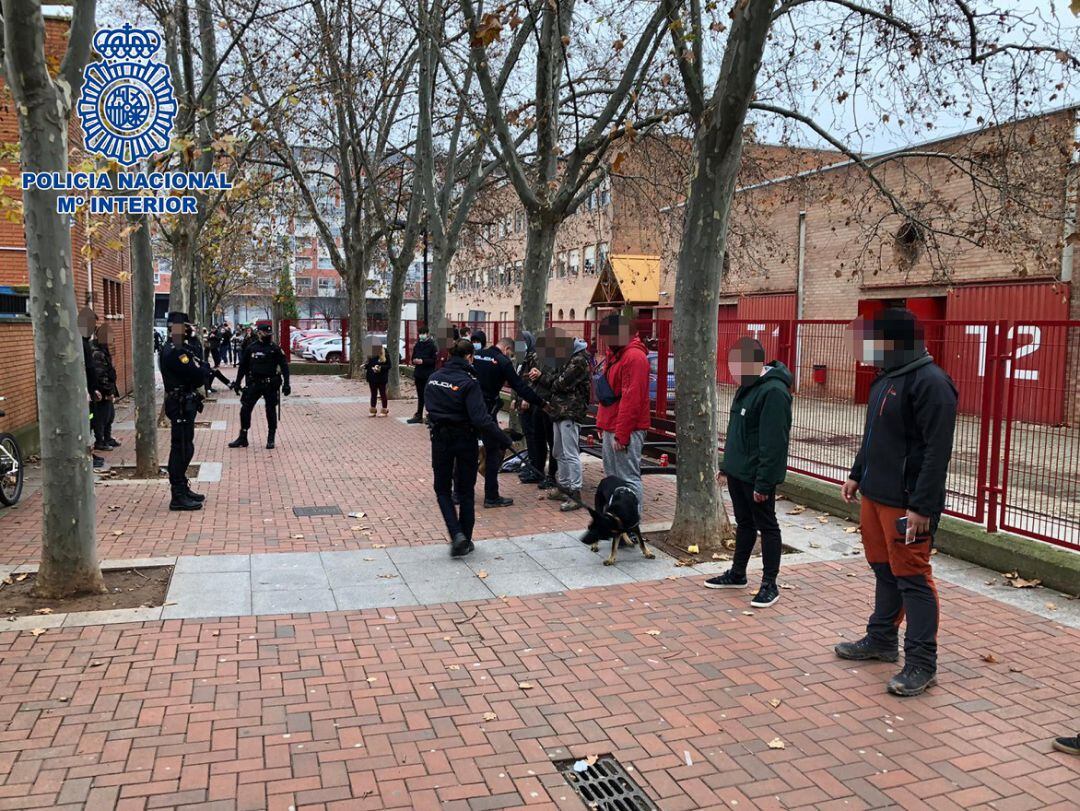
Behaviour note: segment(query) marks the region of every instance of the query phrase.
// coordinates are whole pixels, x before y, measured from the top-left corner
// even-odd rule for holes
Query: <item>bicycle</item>
[[[8,433],[0,433],[0,506],[12,506],[17,503],[22,493],[24,472],[22,452],[15,437]],[[6,414],[0,409],[0,418]],[[6,399],[0,396],[0,401]]]

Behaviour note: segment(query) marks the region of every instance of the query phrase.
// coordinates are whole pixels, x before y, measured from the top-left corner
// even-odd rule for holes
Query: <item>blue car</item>
[[[651,351],[646,354],[649,362],[649,396],[651,402],[655,402],[657,397],[658,379],[658,352]],[[675,362],[673,354],[668,354],[668,360],[666,394],[667,404],[675,404]]]

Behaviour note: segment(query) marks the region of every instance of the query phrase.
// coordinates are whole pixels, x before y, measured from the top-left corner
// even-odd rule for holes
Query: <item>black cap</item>
[[[174,311],[167,314],[166,320],[167,324],[185,324],[190,323],[190,319],[186,313],[177,311]]]
[[[272,325],[268,323],[261,323],[256,326],[256,330],[262,332],[269,334],[272,332]]]

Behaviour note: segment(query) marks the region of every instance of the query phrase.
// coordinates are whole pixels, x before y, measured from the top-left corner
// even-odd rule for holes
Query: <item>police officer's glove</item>
[[[289,396],[291,393],[291,388],[289,384],[284,384],[282,389],[282,393],[286,396]]]

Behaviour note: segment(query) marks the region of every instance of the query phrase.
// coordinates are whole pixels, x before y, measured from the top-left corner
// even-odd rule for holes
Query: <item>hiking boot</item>
[[[110,437],[106,440],[106,444],[113,448],[120,447],[121,443],[115,439]]]
[[[273,432],[269,432],[266,444],[266,449],[275,449],[275,435]]]
[[[892,694],[904,697],[909,697],[919,695],[936,684],[936,672],[921,666],[912,664],[905,664],[904,668],[888,682],[887,689]]]
[[[92,465],[94,469],[101,469],[105,467],[105,461],[103,457],[92,455]]]
[[[172,498],[169,507],[170,511],[193,511],[202,509],[202,503],[191,498],[181,489],[175,489],[172,494]]]
[[[549,476],[545,476],[538,484],[538,489],[547,490],[557,488],[557,484],[554,479]]]
[[[463,533],[459,532],[454,535],[451,547],[451,557],[455,558],[467,555],[474,550],[474,543],[466,537]]]
[[[99,451],[110,451],[114,448],[105,441],[96,441],[93,446],[93,449]]]
[[[201,503],[205,500],[205,495],[194,492],[189,486],[185,486],[184,493],[187,497],[187,498],[196,502]]]
[[[245,448],[249,446],[247,435],[247,430],[242,429],[236,439],[228,444],[228,447],[233,448]]]
[[[738,575],[731,569],[720,575],[707,579],[704,583],[704,587],[712,589],[747,588],[748,582],[745,573]]]
[[[1074,755],[1080,755],[1080,734],[1074,737],[1062,737],[1056,738],[1053,742],[1053,748],[1064,753]]]
[[[776,603],[779,599],[779,591],[775,582],[771,581],[763,581],[757,593],[751,601],[751,606],[757,608],[762,608],[769,607]]]
[[[546,497],[548,500],[559,501],[565,501],[567,497],[564,492],[560,489],[555,489],[549,491]]]
[[[370,407],[369,412],[369,417],[372,418],[377,417],[378,415],[377,409],[374,407]]]
[[[851,642],[841,642],[834,646],[834,651],[839,658],[850,660],[871,660],[875,659],[887,662],[895,662],[899,659],[897,647],[885,648],[874,642],[868,636],[857,641]]]
[[[565,501],[559,508],[561,512],[568,512],[580,509],[582,506],[580,500],[580,490],[576,491],[571,491],[567,496]]]
[[[408,424],[423,424],[423,418],[421,414],[417,414],[405,421]]]
[[[484,508],[495,508],[511,506],[514,503],[512,498],[504,497],[501,496],[495,499],[489,499],[485,498],[483,504]]]

